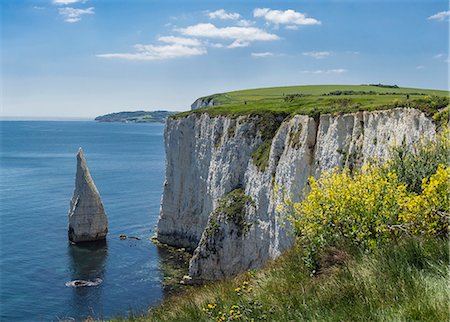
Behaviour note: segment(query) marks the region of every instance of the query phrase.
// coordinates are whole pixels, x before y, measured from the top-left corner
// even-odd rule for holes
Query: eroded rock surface
[[[69,217],[68,236],[70,241],[75,243],[101,240],[105,239],[108,231],[108,220],[98,191],[88,169],[84,155],[83,150],[80,148],[77,154],[77,166],[75,188],[73,196],[70,204]]]
[[[256,164],[254,154],[264,142],[265,124],[256,116],[241,116],[237,117],[211,116],[206,113],[189,115],[181,118],[169,119],[165,131],[166,159],[166,177],[157,232],[158,240],[169,245],[194,250],[190,268],[191,278],[214,279],[225,277],[252,268],[260,267],[267,260],[276,257],[291,245],[294,239],[289,226],[280,217],[276,209],[283,199],[277,187],[298,201],[310,175],[319,177],[321,171],[344,167],[357,168],[372,158],[385,159],[388,155],[389,147],[404,142],[408,145],[422,137],[433,139],[436,134],[436,127],[432,120],[419,110],[407,108],[337,115],[326,114],[315,118],[303,115],[295,115],[282,122],[270,143],[270,149],[265,167]],[[243,217],[248,223],[245,233],[240,233],[238,225],[216,210],[225,196],[238,188],[252,200],[252,205],[246,205]]]

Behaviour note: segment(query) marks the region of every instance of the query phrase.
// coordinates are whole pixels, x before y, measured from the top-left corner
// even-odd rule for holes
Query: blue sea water
[[[149,239],[152,235],[157,221],[164,176],[163,124],[137,124],[47,121],[1,121],[0,235],[0,316],[2,321],[43,321],[73,319],[79,320],[87,316],[106,318],[142,312],[161,301],[163,294],[158,250]],[[84,247],[69,245],[67,237],[68,208],[73,191],[76,166],[76,153],[79,146],[83,147],[91,174],[101,195],[109,220],[109,233],[106,244]],[[103,282],[98,287],[72,288],[65,285],[69,280],[102,278]],[[119,234],[138,236],[141,240],[119,240]]]

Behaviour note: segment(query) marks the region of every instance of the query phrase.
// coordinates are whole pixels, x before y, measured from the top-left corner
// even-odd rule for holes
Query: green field
[[[449,91],[424,89],[392,87],[384,85],[312,85],[308,86],[294,86],[252,89],[216,94],[204,97],[213,99],[217,106],[178,114],[174,117],[179,117],[194,113],[202,113],[206,112],[211,115],[242,115],[256,113],[267,112],[293,115],[298,114],[315,115],[323,113],[349,113],[359,111],[367,111],[400,107],[413,107],[433,115],[449,104]]]
[[[235,91],[222,94],[223,95],[230,98],[234,101],[253,100],[269,99],[271,98],[282,97],[284,95],[300,94],[320,96],[335,91],[361,91],[368,92],[372,91],[378,93],[399,93],[403,94],[412,93],[419,93],[432,96],[433,95],[444,96],[450,93],[447,91],[424,89],[410,88],[393,88],[377,86],[361,85],[308,85],[306,86],[299,86],[277,87],[253,89]]]

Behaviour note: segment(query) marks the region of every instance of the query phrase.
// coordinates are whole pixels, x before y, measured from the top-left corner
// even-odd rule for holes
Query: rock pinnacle
[[[83,151],[80,147],[77,156],[77,166],[75,188],[70,204],[69,217],[68,236],[70,241],[75,243],[101,240],[105,239],[108,231],[108,220],[98,191],[90,174]]]

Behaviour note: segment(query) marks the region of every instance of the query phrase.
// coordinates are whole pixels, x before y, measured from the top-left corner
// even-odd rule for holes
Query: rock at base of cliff
[[[262,240],[256,241],[261,229],[255,220],[255,202],[240,188],[230,192],[221,199],[218,206],[210,217],[206,228],[190,262],[189,269],[189,275],[193,281],[204,280],[214,280],[228,278],[246,269],[258,267],[262,264],[262,257],[258,250],[263,249],[268,250],[268,244]]]
[[[105,239],[108,231],[108,220],[98,191],[90,174],[82,149],[80,148],[77,155],[77,167],[75,187],[74,193],[70,204],[68,234],[69,240],[74,243],[87,242],[101,240]]]

